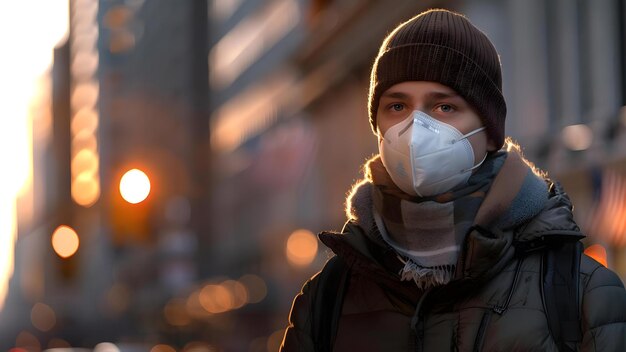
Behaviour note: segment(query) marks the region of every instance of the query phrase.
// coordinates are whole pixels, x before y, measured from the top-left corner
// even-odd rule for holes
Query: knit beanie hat
[[[372,69],[369,94],[369,117],[375,134],[377,125],[376,116],[381,94],[393,85],[406,81],[431,81],[440,83],[453,89],[475,108],[486,127],[487,133],[498,149],[503,145],[505,124],[506,106],[502,91],[502,85],[500,61],[495,48],[485,34],[475,27],[464,16],[447,10],[436,9],[424,12],[401,24],[389,34],[382,44]]]

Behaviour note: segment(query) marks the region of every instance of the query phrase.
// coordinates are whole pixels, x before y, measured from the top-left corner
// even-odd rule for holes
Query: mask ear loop
[[[458,140],[466,139],[477,133],[478,133],[486,129],[486,128],[487,127],[483,126],[462,136],[463,137]]]
[[[485,155],[481,161],[477,164],[470,168],[462,171],[463,173],[465,172],[472,171],[476,169],[481,166],[486,159],[488,154],[489,153],[485,153]]]
[[[462,136],[462,138],[458,140],[466,139],[473,135],[482,131],[486,129],[486,128],[487,127],[483,126]],[[462,173],[475,170],[476,169],[481,166],[486,159],[488,153],[485,153],[485,155],[481,161],[477,164],[470,168],[463,170]]]

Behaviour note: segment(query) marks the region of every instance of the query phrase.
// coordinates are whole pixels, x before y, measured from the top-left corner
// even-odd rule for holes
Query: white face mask
[[[396,185],[407,194],[421,196],[430,196],[446,192],[458,185],[467,182],[473,170],[480,166],[484,162],[486,155],[480,163],[474,166],[474,153],[468,137],[485,129],[481,127],[464,135],[451,125],[439,121],[420,111],[414,111],[408,118],[389,128],[379,146],[382,162]]]

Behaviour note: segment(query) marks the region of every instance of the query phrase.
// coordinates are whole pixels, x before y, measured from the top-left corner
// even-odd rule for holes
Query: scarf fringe
[[[425,289],[445,284],[451,281],[454,273],[455,267],[454,265],[448,265],[432,267],[422,267],[415,263],[410,259],[405,260],[405,265],[399,272],[402,281],[414,281],[419,289]]]

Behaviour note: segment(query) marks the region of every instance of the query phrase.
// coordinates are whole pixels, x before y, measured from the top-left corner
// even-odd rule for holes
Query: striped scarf
[[[372,159],[367,165],[371,181],[375,186],[372,191],[374,235],[380,238],[395,250],[400,260],[405,264],[400,273],[402,280],[414,280],[420,289],[449,282],[453,277],[456,263],[469,228],[474,224],[491,225],[506,227],[514,226],[537,214],[541,209],[547,199],[547,186],[542,178],[535,174],[517,151],[511,152],[500,151],[488,157],[483,164],[470,178],[466,184],[458,186],[447,193],[429,197],[419,197],[411,196],[403,192],[394,184],[379,158]],[[508,184],[501,180],[505,175],[509,181],[513,178],[519,181]],[[496,190],[489,192],[495,183],[501,184]],[[491,200],[482,206],[489,193]]]

